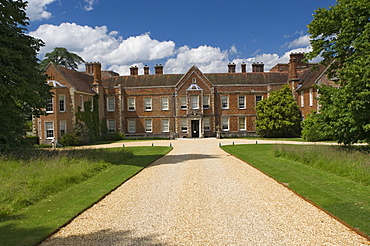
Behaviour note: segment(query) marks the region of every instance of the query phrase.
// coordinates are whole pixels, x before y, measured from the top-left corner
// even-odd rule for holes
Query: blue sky
[[[204,72],[226,72],[228,62],[242,63],[264,62],[267,70],[277,63],[288,62],[289,52],[306,52],[310,50],[307,24],[313,19],[312,15],[317,7],[326,8],[335,4],[335,0],[243,0],[224,1],[218,0],[207,1],[197,0],[180,1],[162,0],[155,1],[143,0],[105,0],[29,0],[29,5],[27,13],[30,19],[29,34],[43,40],[47,45],[40,51],[40,58],[55,47],[64,47],[82,57],[88,62],[101,62],[104,69],[114,70],[122,75],[128,74],[130,65],[136,65],[140,68],[145,65],[150,65],[152,74],[154,64],[163,64],[165,73],[185,73],[192,65],[196,65]]]

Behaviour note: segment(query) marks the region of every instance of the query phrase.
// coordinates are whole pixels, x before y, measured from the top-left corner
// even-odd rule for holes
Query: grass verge
[[[221,146],[225,151],[236,156],[265,173],[279,182],[288,184],[288,187],[327,211],[333,214],[353,227],[363,232],[367,235],[370,235],[370,225],[369,221],[370,215],[370,187],[358,182],[337,175],[313,166],[306,165],[300,162],[290,160],[275,156],[274,151],[274,145],[261,144],[259,145],[239,145]],[[292,146],[292,148],[298,148],[301,146]]]
[[[170,151],[171,147],[127,147],[125,149],[132,153],[132,157],[128,158],[122,155],[124,158],[120,160],[118,155],[113,154],[121,148],[107,149],[106,151],[116,157],[110,161],[106,160],[106,167],[92,176],[79,183],[72,183],[60,191],[46,197],[27,207],[11,213],[2,213],[0,216],[0,245],[35,245],[39,243],[49,235],[96,202],[152,162]]]

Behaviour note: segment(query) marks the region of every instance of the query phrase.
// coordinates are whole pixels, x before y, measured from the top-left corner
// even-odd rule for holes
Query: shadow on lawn
[[[102,230],[92,233],[84,235],[73,235],[66,237],[56,237],[45,240],[42,246],[53,245],[115,245],[138,246],[165,246],[170,244],[160,242],[157,238],[160,236],[156,234],[151,234],[144,236],[137,237],[133,235],[134,231],[127,230],[123,231],[114,231],[110,229]]]
[[[51,229],[42,227],[35,227],[31,229],[27,228],[20,228],[15,224],[9,221],[5,222],[0,222],[0,245],[4,246],[19,245],[25,246],[30,245],[36,245],[40,243],[40,239],[51,233]]]

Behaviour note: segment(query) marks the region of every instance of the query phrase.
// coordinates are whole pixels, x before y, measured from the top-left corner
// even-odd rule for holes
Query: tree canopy
[[[24,33],[28,24],[28,19],[25,14],[26,2],[22,1],[2,0],[0,4],[0,93],[0,117],[1,121],[0,142],[0,149],[8,147],[21,141],[24,134],[24,124],[27,118],[32,114],[37,115],[42,113],[41,108],[45,107],[46,99],[51,97],[50,87],[46,83],[46,78],[38,68],[39,65],[37,57],[37,53],[43,44],[41,40],[29,36]]]
[[[328,9],[322,8],[315,11],[314,19],[308,26],[311,37],[311,44],[313,49],[306,58],[310,59],[319,56],[323,57],[323,63],[329,65],[328,76],[336,79],[341,88],[338,89],[319,88],[321,97],[320,95],[319,101],[321,105],[320,115],[317,117],[323,125],[322,129],[328,132],[322,134],[330,135],[340,143],[351,144],[362,141],[370,142],[370,27],[370,0],[338,0],[336,4]]]
[[[257,118],[256,123],[257,133],[264,137],[296,137],[300,135],[301,114],[297,103],[294,98],[291,90],[287,84],[280,89],[281,90],[273,91],[270,93],[269,97],[259,102],[256,108]]]
[[[74,53],[70,52],[65,48],[60,47],[56,47],[52,52],[48,53],[46,53],[45,58],[40,64],[40,66],[41,70],[45,70],[50,62],[63,67],[71,69],[76,70],[78,69],[78,65],[85,62],[81,57]]]

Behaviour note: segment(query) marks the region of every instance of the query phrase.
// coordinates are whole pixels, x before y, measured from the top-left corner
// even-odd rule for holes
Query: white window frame
[[[186,110],[187,108],[186,96],[180,96],[180,109],[182,110]]]
[[[161,97],[161,110],[169,110],[169,97]]]
[[[210,131],[210,117],[207,117],[203,118],[203,127],[204,131]]]
[[[110,112],[114,112],[115,110],[115,97],[107,97],[107,111]]]
[[[263,96],[261,95],[255,95],[255,105],[257,106],[258,103],[263,100]],[[260,97],[260,99],[257,99],[257,97]]]
[[[67,132],[67,124],[65,120],[59,122],[59,127],[60,137],[64,136]]]
[[[59,112],[66,112],[66,95],[64,94],[59,94]]]
[[[246,117],[239,117],[238,124],[239,130],[242,131],[246,131]],[[242,122],[242,126],[245,126],[243,127],[241,127],[241,124]]]
[[[181,132],[187,132],[188,129],[186,128],[188,128],[187,123],[187,119],[185,118],[180,118],[180,124]]]
[[[199,96],[197,95],[192,95],[190,96],[191,104],[191,109],[199,109]]]
[[[129,97],[127,100],[128,111],[135,111],[136,108],[135,103],[135,97]]]
[[[221,120],[221,125],[222,131],[229,131],[229,117],[222,117]]]
[[[152,111],[152,97],[144,97],[144,111]]]
[[[221,97],[221,108],[224,109],[229,109],[229,97],[228,95],[224,96],[226,95],[222,96]]]
[[[48,139],[53,139],[55,137],[54,130],[54,121],[46,121],[44,122],[45,128],[45,138]],[[51,131],[51,135],[49,137],[48,135],[48,131]],[[50,127],[51,125],[51,129]]]
[[[47,101],[46,109],[46,113],[53,113],[54,111],[54,107],[53,98],[48,98]]]
[[[145,125],[145,132],[152,132],[152,119],[145,119],[144,123]]]
[[[301,107],[304,107],[304,92],[303,89],[300,93]]]
[[[238,108],[241,109],[246,109],[246,96],[244,95],[239,95],[238,98]],[[242,102],[241,100],[242,98]]]
[[[136,131],[136,120],[134,119],[129,119],[128,122],[128,133],[135,133]]]
[[[114,119],[107,119],[107,124],[108,132],[111,133],[116,132],[116,120]]]
[[[84,96],[82,95],[80,95],[80,105],[81,111],[84,111]]]
[[[210,95],[203,95],[203,109],[209,109],[210,107]]]
[[[169,119],[163,119],[161,120],[162,124],[161,126],[162,132],[169,132]]]
[[[313,105],[313,88],[310,88],[309,91],[309,106],[312,107]]]

